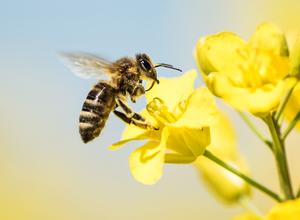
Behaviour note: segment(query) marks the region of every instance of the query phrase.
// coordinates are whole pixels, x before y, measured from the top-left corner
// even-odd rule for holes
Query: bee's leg
[[[129,118],[132,118],[134,116],[135,112],[128,106],[126,102],[125,102],[121,99],[120,98],[116,98],[116,102],[117,106],[121,107],[119,108],[123,108],[122,109]]]
[[[114,114],[126,123],[130,124],[134,124],[134,125],[143,129],[149,129],[147,128],[156,129],[151,125],[149,124],[144,121],[140,121],[136,119],[128,117],[125,113],[115,110],[114,109]]]
[[[120,118],[120,119],[126,123],[131,124],[132,121],[131,118],[130,118],[125,114],[122,112],[115,110],[113,111],[116,116]]]
[[[118,98],[116,100],[117,105],[121,108],[122,108],[124,112],[127,117],[133,119],[131,120],[141,121],[146,123],[146,119],[142,116],[139,114],[134,112],[125,102]]]
[[[114,113],[125,122],[129,124],[133,124],[144,129],[151,128],[149,129],[159,130],[153,126],[149,123],[149,121],[148,123],[144,117],[137,113],[133,112],[131,108],[125,103],[121,100],[117,98],[116,101],[118,106],[119,106],[123,109],[125,113],[120,112],[116,110],[114,110]]]
[[[145,90],[142,84],[138,84],[134,89],[130,97],[132,102],[135,103],[138,97],[144,94],[145,94]]]

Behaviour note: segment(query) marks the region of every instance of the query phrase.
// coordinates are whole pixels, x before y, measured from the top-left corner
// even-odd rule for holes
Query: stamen
[[[241,62],[240,69],[242,73],[244,83],[243,84],[247,87],[254,87],[252,88],[260,87],[267,84],[271,83],[272,84],[276,83],[284,77],[288,72],[288,57],[283,57],[275,53],[271,50],[267,50],[255,48],[249,46],[248,50],[249,56]],[[240,56],[244,59],[245,57]]]
[[[262,85],[262,80],[261,71],[269,67],[270,65],[266,63],[266,55],[261,53],[262,52],[257,49],[248,47],[242,50],[238,50],[237,52],[240,57],[242,61],[241,62],[238,66],[242,74],[242,78],[240,86],[245,87],[257,87]]]
[[[162,123],[166,124],[167,123],[172,123],[176,121],[177,119],[169,110],[162,99],[158,98],[154,98],[146,107],[147,110],[150,115],[155,118]]]

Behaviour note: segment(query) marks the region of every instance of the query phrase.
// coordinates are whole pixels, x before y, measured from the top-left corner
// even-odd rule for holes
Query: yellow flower
[[[266,220],[299,220],[300,218],[300,199],[295,199],[297,200],[292,200],[281,203],[278,204],[273,207],[272,208],[269,212],[266,217]]]
[[[300,199],[295,199],[297,200],[291,200],[276,204],[267,214],[266,216],[262,217],[258,216],[253,213],[245,213],[238,216],[233,219],[236,220],[299,220],[300,218]]]
[[[202,177],[204,181],[211,191],[220,199],[226,203],[234,203],[243,197],[248,196],[250,192],[250,187],[245,181],[211,161],[205,157],[199,157],[194,164],[197,169]],[[233,128],[229,120],[225,114],[221,112],[219,112],[218,122],[210,126],[211,136],[211,144],[206,148],[210,151],[215,155],[220,158],[225,162],[240,170],[241,172],[246,173],[248,172],[245,161],[243,159],[239,154],[237,150],[237,146],[235,133]]]
[[[131,172],[135,179],[144,184],[153,184],[159,180],[163,172],[163,163],[191,163],[196,160],[198,156],[202,155],[206,148],[210,143],[210,131],[209,126],[216,120],[216,107],[212,96],[208,90],[204,88],[194,89],[194,81],[197,75],[196,71],[192,70],[182,76],[169,79],[160,78],[160,83],[145,95],[148,101],[147,110],[142,110],[142,115],[160,130],[144,130],[132,125],[127,126],[120,141],[112,145],[110,149],[117,149],[122,145],[130,141],[137,140],[147,140],[145,144],[132,152],[129,158],[129,164]]]
[[[287,84],[285,78],[289,72],[289,54],[285,36],[278,27],[268,23],[260,24],[248,43],[235,34],[228,32],[224,32],[202,38],[198,41],[195,52],[196,61],[199,67],[202,71],[202,74],[207,85],[214,95],[218,96],[238,110],[247,111],[260,116],[277,109]]]

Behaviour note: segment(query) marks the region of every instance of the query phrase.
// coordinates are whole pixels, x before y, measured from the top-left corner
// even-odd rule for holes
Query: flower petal
[[[257,48],[265,50],[270,50],[274,52],[275,54],[283,56],[288,56],[289,53],[288,50],[287,42],[285,36],[281,30],[276,26],[270,23],[262,23],[262,24],[258,26],[255,32],[251,38],[249,42],[249,45],[254,46],[252,47]]]
[[[238,110],[244,111],[248,111],[256,115],[262,115],[273,110],[277,108],[284,91],[286,82],[282,80],[276,84],[266,84],[260,87],[256,88],[247,88],[236,87],[224,74],[220,73],[211,73],[206,80],[207,85],[212,93],[217,96],[221,97],[224,101],[228,103]]]
[[[167,149],[182,155],[185,156],[194,156],[195,159],[199,156],[203,154],[206,148],[210,143],[210,131],[209,127],[195,128],[181,127],[181,128],[169,126],[165,128],[168,137],[166,140],[166,145]]]
[[[146,93],[147,102],[149,103],[154,98],[158,97],[163,100],[168,107],[171,112],[177,104],[183,99],[186,99],[192,92],[194,88],[194,84],[197,74],[195,70],[190,70],[183,75],[179,77],[167,78],[160,78],[160,83],[154,86],[150,91]]]
[[[292,200],[281,203],[276,204],[270,211],[267,216],[266,220],[299,220],[300,218],[300,199],[295,199],[297,200]]]
[[[204,74],[207,75],[212,72],[222,71],[225,73],[231,74],[233,73],[236,75],[240,74],[240,65],[243,61],[241,56],[240,51],[244,50],[246,45],[245,41],[235,34],[228,32],[224,32],[217,34],[206,37],[199,40],[196,46],[195,55],[196,61],[198,65]],[[234,77],[239,77],[238,75]]]
[[[161,143],[151,141],[146,143],[146,144],[132,152],[129,158],[129,164],[131,172],[134,178],[138,181],[144,184],[153,184],[157,182],[161,178],[163,170],[165,147],[163,139]]]
[[[196,159],[196,157],[192,155],[190,156],[183,155],[174,153],[169,153],[165,154],[165,163],[178,164],[188,164],[194,162]]]
[[[197,128],[201,128],[205,126],[209,126],[216,121],[217,114],[218,114],[216,105],[212,95],[207,88],[202,87],[195,90],[190,96],[187,100],[186,107],[186,109],[179,119],[174,123],[171,125],[174,127],[182,127]]]
[[[116,150],[117,150],[127,143],[131,141],[142,140],[148,139],[149,135],[147,131],[139,135],[135,136],[131,138],[123,139],[119,141],[114,143],[110,146],[109,145],[108,149],[113,151]]]

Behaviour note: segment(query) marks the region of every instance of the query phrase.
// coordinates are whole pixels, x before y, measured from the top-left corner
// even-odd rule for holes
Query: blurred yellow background
[[[78,118],[82,103],[94,80],[83,80],[71,74],[58,59],[57,53],[63,51],[83,51],[97,53],[113,60],[125,55],[133,55],[138,52],[148,52],[154,61],[170,63],[185,70],[195,67],[192,53],[198,37],[221,31],[228,30],[235,32],[246,38],[253,32],[257,24],[263,21],[271,21],[288,33],[293,33],[299,28],[300,4],[298,0],[280,1],[239,1],[235,0],[189,1],[104,1],[88,0],[81,3],[69,0],[44,2],[33,0],[26,1],[3,1],[0,10],[0,78],[0,220],[101,219],[111,220],[122,219],[170,219],[174,220],[187,219],[227,219],[243,210],[239,207],[227,207],[218,202],[201,183],[191,165],[166,166],[163,179],[153,186],[145,186],[138,183],[131,177],[128,165],[128,156],[133,148],[128,147],[116,152],[107,151],[107,146],[118,140],[125,125],[114,117],[110,117],[101,137],[86,146],[81,142],[78,132]],[[250,131],[238,116],[226,106],[221,104],[222,108],[230,115],[236,128],[239,139],[241,151],[247,159],[253,175],[258,180],[278,192],[278,183],[273,159],[269,151]],[[295,188],[299,186],[300,178],[299,170],[300,164],[299,133],[295,133],[288,139],[288,155]],[[274,203],[259,192],[254,191],[254,203],[264,211]],[[159,70],[159,76],[171,76],[177,74],[166,70]],[[142,99],[134,107],[137,111],[144,106],[146,100]]]

